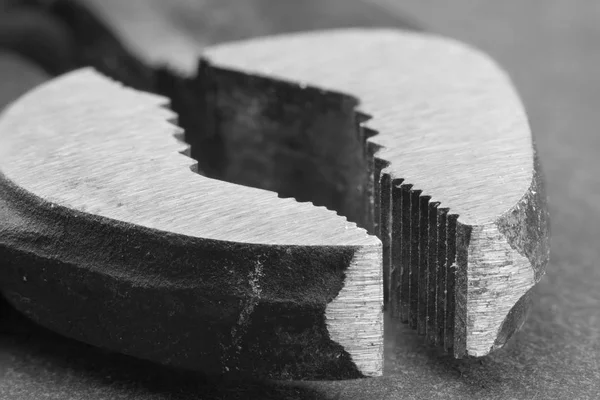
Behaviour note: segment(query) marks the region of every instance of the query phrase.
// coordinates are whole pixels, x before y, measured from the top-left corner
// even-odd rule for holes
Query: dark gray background
[[[407,21],[416,21],[428,30],[463,40],[486,51],[508,70],[521,94],[529,114],[546,176],[552,216],[552,253],[547,275],[538,287],[533,309],[527,323],[507,347],[484,359],[472,361],[454,361],[422,346],[419,338],[407,328],[390,324],[385,328],[397,333],[396,345],[385,365],[386,377],[356,381],[304,383],[233,382],[170,371],[147,363],[108,353],[54,335],[29,323],[5,308],[0,323],[0,399],[184,399],[255,398],[410,399],[414,398],[567,399],[600,399],[600,276],[598,243],[600,239],[600,136],[598,132],[600,124],[600,3],[596,0],[472,0],[315,0],[309,1],[257,0],[251,2],[256,9],[253,22],[240,24],[230,21],[219,27],[220,34],[207,33],[210,42],[281,31],[347,25],[404,26]],[[18,70],[0,76],[0,98],[9,96],[7,80],[21,75]]]

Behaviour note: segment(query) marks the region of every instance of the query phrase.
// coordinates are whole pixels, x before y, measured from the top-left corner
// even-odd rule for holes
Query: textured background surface
[[[289,3],[304,11],[288,13],[285,6],[269,7],[266,0],[251,2],[261,6],[255,24],[237,24],[221,12],[222,24],[235,26],[235,37],[285,30],[285,20],[294,22],[295,29],[347,25],[374,25],[397,26],[407,20],[418,20],[427,29],[471,43],[489,53],[510,72],[521,94],[530,116],[547,179],[551,205],[553,242],[551,262],[546,276],[538,287],[531,316],[523,329],[506,348],[483,360],[453,361],[423,347],[419,338],[405,327],[388,324],[387,328],[396,333],[397,345],[386,362],[386,377],[359,381],[274,384],[259,382],[228,382],[169,371],[146,363],[107,353],[54,335],[31,325],[6,309],[2,310],[0,341],[0,399],[203,399],[264,398],[333,399],[490,398],[495,399],[600,398],[600,283],[600,177],[599,170],[600,136],[596,131],[600,125],[600,3],[595,0],[513,0],[509,1],[441,0],[288,1],[272,0],[273,4]],[[312,13],[332,9],[322,3],[344,8],[344,12],[326,11],[321,18],[311,18]],[[6,96],[5,83],[10,77],[1,76],[0,97]],[[212,36],[210,42],[218,41],[220,37]]]

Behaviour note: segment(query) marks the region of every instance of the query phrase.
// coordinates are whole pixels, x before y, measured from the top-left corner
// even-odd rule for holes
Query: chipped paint
[[[263,276],[263,262],[259,257],[254,264],[254,269],[249,272],[248,278],[248,282],[251,292],[250,296],[243,302],[245,303],[240,314],[236,325],[234,325],[231,332],[232,336],[232,346],[236,346],[243,334],[256,305],[260,302],[262,290],[261,283],[261,279]]]

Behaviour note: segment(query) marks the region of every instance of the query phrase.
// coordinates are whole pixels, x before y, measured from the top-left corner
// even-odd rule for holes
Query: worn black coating
[[[1,237],[0,252],[0,288],[11,304],[39,323],[66,336],[105,348],[172,366],[215,373],[301,379],[350,378],[361,376],[349,356],[340,345],[331,341],[325,322],[325,307],[343,287],[344,271],[351,261],[355,250],[351,247],[302,247],[246,245],[185,237],[88,215],[44,202],[4,181],[0,200]],[[260,273],[261,293],[257,296],[252,287],[252,273]]]

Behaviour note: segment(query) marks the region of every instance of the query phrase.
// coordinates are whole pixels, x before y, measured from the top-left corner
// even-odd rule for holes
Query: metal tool
[[[375,376],[383,373],[383,303],[393,316],[410,324],[430,342],[458,357],[482,356],[503,345],[524,320],[531,289],[540,278],[548,258],[548,218],[543,186],[525,112],[507,77],[485,55],[452,40],[397,31],[353,29],[262,38],[205,49],[195,70],[154,65],[128,50],[88,12],[70,2],[57,1],[47,9],[69,28],[76,43],[76,65],[96,67],[79,69],[43,85],[17,101],[3,113],[0,122],[1,215],[0,256],[6,261],[0,273],[1,291],[15,307],[54,331],[99,346],[166,364],[210,372],[303,379]]]

